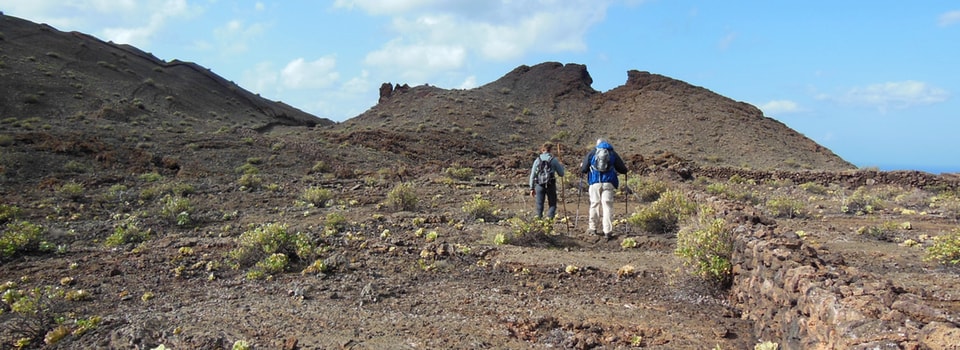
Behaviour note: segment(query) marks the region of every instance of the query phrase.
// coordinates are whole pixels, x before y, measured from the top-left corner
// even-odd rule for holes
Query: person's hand
[[[531,189],[530,192],[531,197],[535,197],[536,193],[535,189]]]

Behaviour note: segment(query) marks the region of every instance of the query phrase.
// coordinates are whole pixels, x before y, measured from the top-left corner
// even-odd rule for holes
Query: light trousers
[[[590,203],[589,212],[589,230],[597,231],[597,221],[602,220],[602,233],[607,234],[612,233],[613,225],[612,221],[613,213],[613,207],[614,197],[616,189],[612,183],[597,183],[590,185],[589,190]]]

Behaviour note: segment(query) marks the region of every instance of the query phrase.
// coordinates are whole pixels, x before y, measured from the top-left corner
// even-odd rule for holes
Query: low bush
[[[766,202],[766,208],[769,214],[775,217],[782,218],[804,218],[808,216],[804,203],[798,200],[783,196],[779,196],[771,199]]]
[[[242,233],[236,240],[238,247],[227,253],[227,258],[233,263],[236,268],[254,266],[247,273],[247,278],[256,279],[285,270],[290,261],[311,261],[316,257],[314,245],[308,235],[298,232],[289,234],[286,224],[268,223]]]
[[[304,190],[303,194],[301,195],[301,199],[317,207],[322,207],[326,206],[327,202],[333,198],[333,193],[328,189],[320,187],[311,187]]]
[[[387,204],[397,210],[411,211],[416,209],[419,200],[415,192],[413,184],[409,183],[398,183],[393,189],[388,192],[387,199]]]
[[[474,169],[467,167],[462,167],[458,164],[456,164],[450,167],[449,167],[444,170],[444,174],[449,177],[458,180],[464,181],[471,180],[474,175]]]
[[[114,230],[112,234],[105,239],[104,244],[108,247],[115,247],[130,243],[139,243],[148,240],[151,236],[151,229],[144,230],[140,226],[139,218],[134,215],[127,215],[123,216],[115,215],[113,219],[118,221],[114,226]]]
[[[9,221],[14,220],[18,218],[22,211],[19,207],[4,204],[0,204],[0,224],[5,223]]]
[[[20,253],[24,253],[40,251],[42,247],[49,246],[43,242],[42,237],[45,232],[44,227],[25,221],[15,221],[6,224],[5,230],[0,237],[0,257],[4,258],[8,258]]]
[[[693,273],[709,281],[717,283],[722,286],[728,286],[732,279],[732,266],[731,259],[733,251],[733,232],[728,228],[724,219],[711,217],[707,215],[701,215],[699,219],[695,225],[683,229],[678,233],[675,254],[683,260],[685,266],[691,268]]]
[[[680,192],[673,189],[663,193],[659,199],[647,206],[642,208],[627,219],[627,223],[631,224],[645,231],[655,233],[665,233],[672,232],[678,229],[680,220],[684,219],[696,212],[697,205],[688,199]]]
[[[849,196],[842,199],[841,208],[841,212],[848,214],[862,215],[871,214],[878,210],[882,209],[883,205],[882,200],[870,193],[866,187],[860,187]]]
[[[653,202],[660,198],[661,195],[669,189],[669,188],[666,182],[659,180],[644,180],[641,178],[638,177],[634,178],[629,178],[627,182],[629,188],[633,190],[639,200],[643,202]]]
[[[960,228],[957,228],[952,231],[934,238],[934,244],[926,249],[924,261],[936,261],[944,265],[951,265],[953,266],[960,265]]]
[[[489,200],[483,198],[480,194],[476,194],[472,200],[464,203],[461,209],[471,220],[479,220],[490,221],[498,219],[495,214],[496,210],[493,205]]]

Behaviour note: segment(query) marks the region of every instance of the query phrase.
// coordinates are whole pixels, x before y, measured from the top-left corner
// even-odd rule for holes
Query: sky
[[[133,45],[162,59],[194,62],[266,98],[281,101],[320,117],[340,122],[358,115],[377,104],[381,83],[437,86],[448,89],[469,89],[492,82],[521,65],[530,66],[549,61],[584,64],[593,79],[593,89],[603,92],[624,84],[629,70],[646,71],[678,79],[752,105],[861,168],[960,173],[960,31],[960,3],[949,1],[876,1],[554,0],[339,0],[324,1],[130,0],[0,0],[0,12],[51,26],[59,30],[84,32],[106,41]]]

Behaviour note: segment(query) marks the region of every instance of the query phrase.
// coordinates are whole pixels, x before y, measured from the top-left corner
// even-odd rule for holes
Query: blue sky
[[[597,90],[606,91],[625,83],[628,70],[634,69],[669,76],[751,104],[860,167],[919,170],[935,173],[960,171],[960,72],[960,3],[944,1],[840,1],[580,0],[336,0],[332,1],[118,0],[0,0],[0,11],[67,31],[81,31],[105,40],[134,45],[162,59],[192,61],[269,99],[282,101],[321,117],[343,122],[376,104],[380,83],[428,84],[444,88],[473,88],[496,80],[516,67],[551,61],[586,64]]]

